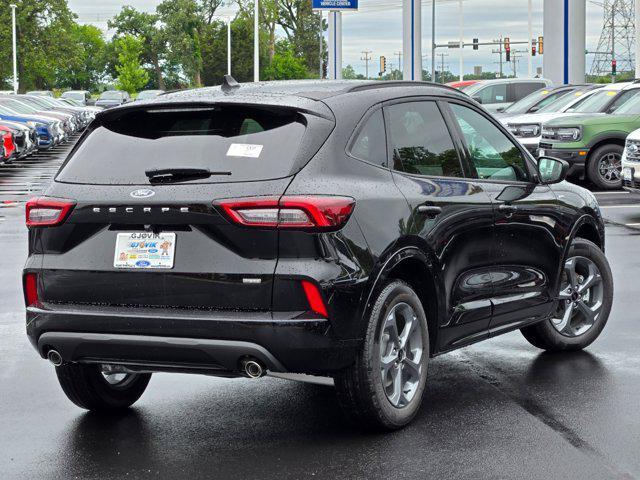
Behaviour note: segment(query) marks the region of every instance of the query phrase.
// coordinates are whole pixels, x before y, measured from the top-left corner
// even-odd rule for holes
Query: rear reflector
[[[26,204],[26,224],[28,227],[43,226],[53,226],[61,224],[65,220],[69,213],[75,207],[75,202],[69,200],[55,199],[44,197],[30,199]]]
[[[326,318],[328,318],[327,310],[318,287],[316,284],[306,280],[303,280],[301,283],[311,310],[312,311]]]
[[[37,280],[37,274],[33,273],[26,273],[23,278],[23,283],[25,302],[27,306],[34,305],[32,304],[38,303]]]
[[[320,230],[334,230],[340,228],[346,223],[354,208],[355,202],[353,198],[338,196],[313,196],[284,196],[279,199],[275,197],[264,197],[227,199],[216,202],[224,211],[229,219],[240,225],[265,228],[286,228]]]

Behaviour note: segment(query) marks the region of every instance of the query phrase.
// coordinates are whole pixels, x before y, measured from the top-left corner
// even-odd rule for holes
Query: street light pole
[[[529,42],[528,65],[528,78],[531,78],[533,75],[533,59],[532,55],[533,47],[533,40],[532,17],[532,0],[528,0],[528,26]]]
[[[227,20],[227,74],[231,76],[231,17],[228,17]]]
[[[464,67],[463,60],[463,53],[464,41],[463,36],[464,32],[463,21],[463,5],[462,0],[459,0],[459,33],[460,37],[459,46],[459,80],[463,82],[463,71]]]
[[[18,93],[17,65],[17,50],[16,27],[16,4],[11,4],[10,6],[12,10],[12,21],[13,43],[13,86],[14,94]]]
[[[258,5],[259,0],[254,0],[254,82],[259,82],[260,77],[259,76],[259,3]]]
[[[432,40],[431,71],[431,76],[432,82],[436,83],[435,62],[435,51],[436,47],[435,36],[435,26],[436,4],[436,0],[432,0]]]

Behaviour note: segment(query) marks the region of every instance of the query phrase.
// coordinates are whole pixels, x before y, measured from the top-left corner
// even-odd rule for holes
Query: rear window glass
[[[231,106],[218,106],[195,108],[158,108],[134,110],[104,121],[85,136],[67,160],[56,177],[57,181],[72,183],[111,184],[149,184],[145,170],[156,169],[187,168],[208,169],[213,172],[228,172],[228,175],[189,180],[193,182],[206,183],[261,180],[291,176],[305,130],[304,117],[290,110],[272,108],[268,109]]]

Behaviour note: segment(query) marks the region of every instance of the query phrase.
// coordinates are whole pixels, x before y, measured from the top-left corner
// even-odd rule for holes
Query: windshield
[[[568,110],[569,112],[582,113],[597,113],[603,111],[604,107],[608,105],[614,97],[620,94],[620,91],[608,90],[603,90],[595,93]]]
[[[567,90],[556,92],[552,92],[547,89],[541,89],[530,94],[509,106],[503,111],[506,113],[525,113],[534,106],[538,106],[538,109],[552,102],[556,99],[569,93],[569,90]]]
[[[640,88],[637,93],[630,98],[614,111],[615,114],[640,114]]]
[[[105,91],[107,92],[103,92],[100,96],[99,99],[104,100],[121,100],[122,98],[122,94],[121,92],[113,91]]]
[[[584,98],[586,101],[585,91],[574,91],[555,99],[550,103],[547,104],[540,108],[536,113],[548,113],[559,112],[564,111],[565,108],[579,101]]]
[[[31,114],[37,112],[38,110],[22,102],[15,101],[15,100],[10,99],[8,100],[2,100],[2,104],[3,104],[9,107],[13,110],[19,113],[27,114]]]
[[[59,182],[128,185],[150,183],[144,171],[151,169],[188,167],[230,172],[230,176],[191,180],[192,182],[247,181],[281,178],[291,175],[306,127],[305,119],[299,114],[287,109],[228,106],[213,106],[209,107],[185,108],[138,109],[107,118],[84,137],[74,152],[67,160],[56,178]]]
[[[30,97],[26,97],[22,96],[24,97],[20,97],[21,102],[25,103],[35,108],[42,110],[43,109],[48,111],[51,107],[45,102],[40,98]]]
[[[60,101],[67,105],[77,107],[82,107],[83,105],[79,102],[74,99],[70,98],[61,98]]]
[[[65,98],[77,100],[84,100],[85,96],[83,92],[66,92],[62,94],[62,97]]]

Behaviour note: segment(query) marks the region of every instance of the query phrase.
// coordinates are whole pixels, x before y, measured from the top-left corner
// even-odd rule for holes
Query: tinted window
[[[370,116],[356,137],[352,145],[350,154],[355,157],[378,165],[386,165],[387,161],[387,155],[383,115],[381,110],[378,110]]]
[[[615,113],[620,114],[640,114],[640,89],[636,89],[624,93],[629,93],[633,92],[634,94],[618,107],[620,108],[615,108]]]
[[[545,87],[545,84],[540,82],[518,82],[514,84],[514,94],[515,100],[521,99],[541,88]]]
[[[607,106],[607,112],[612,112],[619,113],[618,109],[624,105],[626,105],[629,100],[636,97],[640,90],[640,89],[630,89],[632,90],[623,91],[615,98],[611,104]],[[636,113],[634,112],[626,112],[629,113]]]
[[[480,178],[486,179],[527,181],[529,176],[525,160],[521,152],[507,136],[485,117],[471,109],[453,103],[451,107],[461,129],[469,149],[472,161]]]
[[[291,175],[306,127],[301,116],[289,110],[273,108],[269,110],[245,107],[224,106],[189,109],[139,109],[108,117],[87,134],[63,166],[56,179],[61,182],[103,184],[149,184],[144,170],[155,168],[174,168],[184,167],[207,168],[213,171],[230,172],[231,176],[215,176],[206,179],[192,180],[197,182],[245,181],[278,178]]]
[[[392,149],[394,169],[413,174],[454,177],[462,177],[463,175],[460,162],[449,132],[440,111],[434,102],[409,102],[390,106],[385,108],[385,116],[389,143]]]
[[[481,99],[481,103],[484,104],[503,103],[507,102],[507,84],[503,83],[501,84],[491,85],[481,89],[477,93],[473,93],[472,96],[475,98],[479,97]]]

